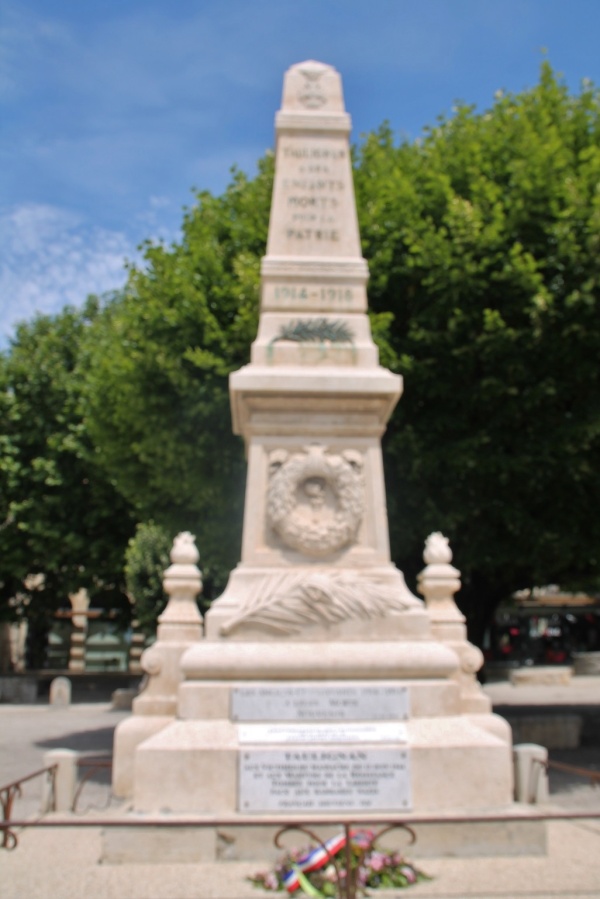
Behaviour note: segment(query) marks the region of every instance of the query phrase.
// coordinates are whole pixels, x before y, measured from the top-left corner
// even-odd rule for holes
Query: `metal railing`
[[[85,769],[85,771],[78,780],[77,786],[73,798],[71,810],[75,813],[79,813],[78,804],[83,790],[86,785],[98,771],[105,770],[112,771],[112,756],[107,756],[95,757],[87,756],[78,759],[77,766],[79,770]]]
[[[597,771],[565,763],[548,760],[545,764],[546,770],[553,769],[562,771],[566,773],[571,773],[580,776],[589,780],[591,785],[595,786],[600,784],[600,771]]]
[[[0,804],[2,808],[2,820],[0,824],[0,848],[15,849],[18,844],[17,830],[28,828],[60,828],[81,827],[142,829],[153,828],[216,828],[232,826],[249,827],[258,825],[276,828],[274,843],[279,848],[284,848],[279,840],[291,830],[303,833],[325,851],[327,862],[335,867],[338,899],[355,899],[360,887],[358,876],[361,861],[383,835],[395,829],[404,831],[410,837],[408,845],[414,844],[417,839],[415,828],[421,825],[510,822],[599,819],[600,810],[563,810],[552,808],[530,808],[525,816],[522,811],[502,814],[465,814],[460,815],[414,814],[400,818],[393,815],[361,814],[353,818],[320,813],[317,820],[306,814],[285,820],[282,816],[260,817],[231,814],[223,817],[200,818],[193,815],[169,816],[145,816],[82,817],[75,815],[83,788],[98,770],[111,768],[111,757],[82,757],[76,764],[86,772],[78,780],[70,812],[62,816],[55,812],[51,818],[16,819],[11,817],[15,798],[21,795],[21,785],[43,775],[48,778],[45,807],[48,812],[55,809],[55,782],[58,764],[43,768],[0,788]],[[342,868],[314,827],[327,827],[334,825],[343,831],[345,839]],[[531,768],[539,773],[544,769],[554,768],[586,778],[595,785],[600,783],[600,772],[566,764],[535,759]],[[380,829],[369,833],[369,838],[358,847],[353,839],[355,830],[375,825]]]
[[[588,780],[591,786],[596,786],[600,785],[600,771],[585,768],[566,763],[558,762],[547,759],[543,760],[538,758],[531,759],[531,778],[528,801],[535,804],[537,794],[539,778],[542,771],[548,772],[552,769],[579,776]]]
[[[11,832],[13,828],[37,827],[48,828],[92,827],[105,829],[112,828],[140,829],[157,828],[173,829],[194,827],[200,829],[232,826],[249,827],[264,826],[278,828],[274,838],[276,847],[281,848],[280,838],[288,831],[298,831],[306,834],[327,851],[323,841],[314,831],[315,826],[335,826],[343,830],[348,847],[352,832],[370,825],[378,825],[381,829],[376,832],[365,848],[366,853],[383,834],[395,829],[402,829],[410,835],[409,846],[417,841],[415,829],[418,825],[461,824],[466,823],[477,824],[501,822],[520,822],[564,820],[587,820],[600,818],[600,810],[570,811],[548,809],[524,814],[500,814],[447,816],[433,815],[411,815],[410,819],[397,819],[392,816],[361,815],[354,819],[343,818],[339,816],[319,816],[318,825],[306,815],[304,820],[290,819],[286,825],[278,818],[235,817],[202,819],[191,816],[174,818],[148,817],[137,819],[131,816],[107,818],[54,817],[45,819],[4,822],[0,824],[0,829]],[[338,880],[336,888],[338,899],[355,899],[359,888],[358,877],[358,864],[352,862],[346,853],[345,871],[351,871],[351,876],[345,876],[330,854],[327,859],[337,868]]]
[[[1,837],[0,848],[12,849],[17,846],[18,840],[13,828],[20,825],[11,818],[14,800],[22,795],[22,784],[44,775],[47,779],[47,800],[48,812],[54,809],[55,782],[58,765],[52,765],[40,769],[29,774],[0,788],[0,804],[2,811],[2,820],[0,827],[2,832]],[[38,822],[32,821],[22,826],[31,826]]]

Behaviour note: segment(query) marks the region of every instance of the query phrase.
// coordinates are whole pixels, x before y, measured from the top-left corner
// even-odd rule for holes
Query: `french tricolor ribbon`
[[[293,869],[283,876],[283,884],[286,890],[291,893],[298,889],[300,885],[297,871],[308,873],[317,870],[325,865],[330,861],[331,857],[336,855],[346,844],[346,838],[344,832],[327,840],[323,844],[299,859],[295,866],[295,870]]]

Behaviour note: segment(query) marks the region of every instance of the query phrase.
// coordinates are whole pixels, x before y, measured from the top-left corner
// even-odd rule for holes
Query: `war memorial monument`
[[[130,803],[130,816],[168,815],[228,821],[231,858],[250,852],[249,834],[235,822],[253,816],[259,833],[263,822],[341,818],[380,821],[429,813],[439,816],[497,814],[514,808],[511,730],[505,721],[494,714],[475,677],[483,657],[467,640],[464,620],[452,599],[461,584],[446,540],[439,534],[428,538],[419,589],[425,600],[412,595],[390,557],[380,438],[402,392],[402,379],[379,365],[367,314],[367,265],[361,254],[349,149],[350,118],[345,110],[340,75],[331,66],[312,61],[292,66],[285,75],[281,110],[277,113],[275,177],[266,257],[262,260],[260,321],[249,364],[230,376],[233,430],[244,438],[248,465],[241,561],[202,622],[194,600],[201,586],[193,537],[179,535],[164,582],[171,599],[160,620],[157,642],[142,657],[149,684],[134,702],[133,713],[116,731],[113,790]],[[203,835],[204,857],[219,857],[219,834]]]

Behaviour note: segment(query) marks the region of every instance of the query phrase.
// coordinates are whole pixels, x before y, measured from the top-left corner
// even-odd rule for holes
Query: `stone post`
[[[427,567],[418,575],[418,590],[424,596],[431,623],[432,634],[435,638],[451,647],[457,654],[460,662],[460,668],[457,677],[460,687],[461,712],[488,713],[491,709],[491,702],[484,694],[476,678],[476,674],[483,664],[483,655],[479,649],[468,641],[464,617],[456,605],[454,595],[461,587],[460,572],[451,565],[452,555],[448,539],[438,532],[429,535],[426,541],[423,557]]]
[[[42,797],[42,812],[55,811],[59,812],[72,811],[77,783],[77,767],[79,756],[77,752],[67,749],[57,749],[46,752],[43,757],[44,767],[57,766],[54,781],[54,789],[52,794],[51,781],[45,781]]]
[[[113,791],[118,797],[130,796],[133,788],[133,771],[135,750],[141,742],[164,728],[176,716],[178,687],[183,678],[179,663],[184,652],[190,645],[203,638],[203,622],[195,600],[202,590],[201,573],[196,564],[200,558],[193,535],[184,531],[175,538],[170,556],[172,563],[164,573],[163,587],[170,600],[158,620],[157,641],[141,655],[141,667],[147,676],[147,682],[142,692],[133,701],[133,715],[117,727],[114,746]]]
[[[51,706],[62,707],[69,706],[71,702],[72,688],[71,681],[65,677],[55,677],[50,684],[49,697],[49,702]]]
[[[547,803],[549,794],[547,768],[548,754],[547,748],[540,745],[528,743],[513,746],[513,751],[515,782],[515,801],[526,803]]]

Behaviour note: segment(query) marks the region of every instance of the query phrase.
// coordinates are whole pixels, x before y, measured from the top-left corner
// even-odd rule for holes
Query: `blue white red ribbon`
[[[282,877],[284,888],[291,893],[298,889],[300,885],[298,874],[298,870],[304,873],[308,873],[319,869],[325,866],[346,844],[346,838],[344,832],[327,840],[322,845],[311,851],[297,861],[294,868]]]

